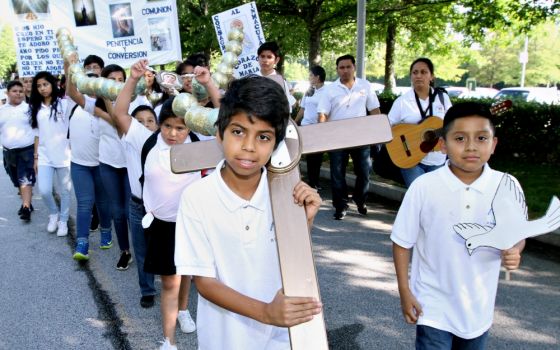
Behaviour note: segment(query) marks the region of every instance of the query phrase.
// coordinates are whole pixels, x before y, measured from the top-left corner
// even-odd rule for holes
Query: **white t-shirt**
[[[12,149],[23,148],[34,144],[34,141],[37,131],[32,129],[29,120],[29,107],[27,103],[23,102],[16,106],[15,106],[8,103],[0,107],[0,134],[2,142],[2,146],[8,149]]]
[[[119,138],[116,128],[103,119],[99,117],[99,130],[100,134],[99,151],[99,160],[100,162],[111,166],[115,168],[124,168],[127,166],[126,162],[126,158],[123,145]]]
[[[423,308],[423,316],[419,317],[418,324],[425,325],[449,332],[462,338],[471,339],[480,336],[491,327],[492,322],[502,254],[499,250],[487,247],[479,247],[472,255],[468,254],[464,239],[454,232],[453,225],[460,223],[477,223],[483,225],[494,225],[495,221],[491,209],[491,204],[503,173],[491,169],[487,164],[480,177],[472,184],[466,185],[452,173],[448,162],[442,167],[417,178],[407,191],[396,218],[390,239],[399,246],[409,249],[413,247],[410,281],[410,289]]]
[[[276,243],[266,172],[264,167],[258,187],[250,201],[238,197],[224,182],[220,171],[224,163],[223,159],[212,174],[188,187],[181,196],[176,229],[175,262],[178,274],[211,277],[240,293],[263,302],[271,302],[282,285]],[[197,317],[197,329],[199,349],[238,349],[251,350],[290,349],[288,329],[263,324],[257,321],[226,310],[212,303],[199,294]]]
[[[52,117],[50,116],[52,105],[46,106],[43,103],[37,115],[39,141],[38,154],[38,166],[48,166],[57,168],[70,166],[71,153],[68,138],[67,140],[68,126],[68,101],[65,99],[58,99],[56,118],[54,112]]]
[[[99,166],[99,119],[93,115],[96,100],[88,96],[84,96],[85,100],[85,104],[83,109],[79,106],[75,109],[74,113],[70,119],[70,135],[71,157],[72,162],[84,166]],[[70,113],[76,104],[74,101],[70,100],[68,106]]]
[[[412,89],[398,97],[394,102],[388,115],[389,120],[391,125],[395,125],[404,123],[409,124],[418,124],[422,119],[421,114],[416,102],[414,90]],[[443,92],[443,105],[441,102],[439,96],[436,95],[432,105],[433,116],[443,119],[447,110],[451,107],[451,102],[447,94]],[[427,165],[440,165],[445,162],[446,156],[438,150],[434,152],[429,152],[420,163]],[[425,99],[419,99],[420,104],[425,112],[426,110],[429,115],[429,98]]]
[[[368,81],[360,78],[356,78],[351,89],[350,89],[340,82],[340,79],[338,79],[327,87],[325,92],[320,100],[316,112],[328,115],[328,121],[367,116],[369,110],[370,111],[380,107],[380,104],[374,89]]]
[[[302,126],[307,125],[314,124],[318,122],[318,116],[317,107],[321,98],[326,90],[326,86],[324,85],[320,88],[315,90],[314,94],[311,96],[304,96],[302,99],[301,106],[304,110],[304,114],[301,123]]]
[[[122,140],[124,144],[127,166],[127,170],[131,191],[134,196],[138,198],[142,198],[142,188],[139,179],[142,174],[141,163],[141,154],[142,148],[145,142],[153,133],[134,118],[131,118],[131,123],[127,134],[123,135]]]
[[[145,208],[147,213],[151,213],[158,219],[168,222],[175,222],[176,220],[180,194],[188,186],[195,181],[201,178],[201,172],[176,174],[171,171],[170,150],[170,146],[165,143],[160,133],[157,137],[157,143],[148,153],[144,167],[144,186],[142,196]],[[136,120],[133,117],[131,125],[125,138],[126,143],[130,146],[131,152],[137,152],[139,172],[136,178],[137,180],[141,174],[141,167],[140,160],[142,148],[147,139],[152,133]],[[212,137],[207,137],[197,134],[200,140],[210,139]],[[189,135],[183,143],[190,143],[191,140]],[[135,192],[135,196],[139,196]]]

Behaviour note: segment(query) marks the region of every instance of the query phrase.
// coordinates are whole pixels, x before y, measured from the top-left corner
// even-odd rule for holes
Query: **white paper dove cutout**
[[[560,200],[554,195],[545,215],[538,219],[530,221],[527,218],[527,209],[524,196],[512,178],[508,174],[504,174],[500,182],[492,203],[492,210],[495,221],[495,225],[482,225],[474,223],[461,223],[453,226],[454,231],[466,240],[465,244],[470,256],[475,249],[482,246],[491,247],[501,250],[512,248],[517,243],[526,238],[541,235],[555,230],[560,227]]]

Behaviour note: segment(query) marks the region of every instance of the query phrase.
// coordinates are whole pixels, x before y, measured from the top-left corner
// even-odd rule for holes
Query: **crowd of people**
[[[129,74],[117,64],[107,64],[99,57],[91,54],[82,62],[88,76],[111,79],[125,83],[116,101],[84,94],[68,78],[63,90],[50,71],[8,82],[6,104],[0,108],[0,126],[5,170],[22,197],[18,217],[27,223],[32,217],[32,190],[36,182],[49,215],[46,230],[59,236],[67,235],[72,189],[77,200],[74,260],[89,261],[90,231],[100,229],[99,249],[112,249],[114,235],[121,253],[115,268],[127,271],[134,257],[136,262],[141,308],[154,307],[157,291],[154,282],[155,276],[161,276],[160,307],[163,339],[162,349],[176,349],[175,332],[177,322],[184,333],[198,332],[199,349],[289,349],[288,327],[309,321],[323,309],[320,301],[304,296],[287,296],[283,294],[265,166],[282,139],[295,101],[281,72],[282,55],[276,42],[266,42],[257,51],[261,74],[232,81],[224,92],[213,84],[206,55],[195,54],[176,65],[176,73],[182,77],[182,92],[194,94],[202,107],[219,108],[216,136],[205,136],[188,129],[183,117],[173,114],[174,94],[159,86],[145,59],[132,65]],[[502,174],[486,165],[497,142],[490,112],[474,102],[451,106],[448,96],[434,87],[434,65],[428,58],[419,58],[409,67],[413,89],[396,100],[388,116],[391,124],[418,123],[430,115],[443,119],[442,152],[431,152],[415,167],[401,170],[408,190],[398,214],[391,237],[403,314],[407,323],[417,323],[417,349],[456,349],[483,348],[491,325],[500,261],[510,270],[518,267],[524,241],[503,252],[488,249],[471,257],[455,235],[451,236],[447,226],[465,220],[488,223],[493,193]],[[310,89],[304,96],[295,121],[302,126],[381,113],[379,101],[369,81],[355,77],[355,58],[349,54],[336,59],[337,81],[325,87],[325,70],[319,66],[310,67]],[[349,191],[345,180],[348,161],[352,159],[356,181],[351,198],[360,215],[367,215],[367,199],[372,162],[369,145],[345,150],[329,151],[330,181],[335,220],[343,220],[349,208]],[[170,167],[170,147],[215,138],[223,146],[224,156],[213,171],[174,175]],[[308,184],[300,182],[294,187],[294,201],[305,208],[310,230],[321,203],[319,175],[323,153],[306,155]],[[199,294],[196,324],[187,308],[192,281]],[[134,89],[143,76],[146,82],[146,94],[132,99]],[[193,91],[192,75],[205,91]],[[161,95],[155,103],[146,97],[154,91]],[[408,269],[413,246],[411,274]]]

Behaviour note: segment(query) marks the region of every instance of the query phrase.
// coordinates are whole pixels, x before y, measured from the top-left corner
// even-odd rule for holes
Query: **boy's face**
[[[264,50],[258,55],[258,60],[261,70],[262,71],[266,73],[272,72],[272,71],[277,63],[279,62],[280,58],[275,55],[272,51],[268,50]]]
[[[22,103],[25,97],[23,90],[23,87],[16,85],[12,86],[8,91],[7,96],[8,103],[14,106],[17,106]]]
[[[470,116],[455,120],[451,128],[442,141],[442,152],[448,155],[450,162],[451,171],[461,180],[475,180],[481,173],[483,168],[493,153],[497,143],[497,139],[494,134],[488,119],[477,116]]]
[[[261,168],[267,164],[271,156],[274,149],[276,139],[275,130],[269,123],[253,116],[252,122],[244,112],[232,116],[229,124],[224,131],[223,137],[218,137],[223,147],[226,166],[222,173],[224,179],[228,184],[231,181],[243,181],[251,179],[260,179]]]

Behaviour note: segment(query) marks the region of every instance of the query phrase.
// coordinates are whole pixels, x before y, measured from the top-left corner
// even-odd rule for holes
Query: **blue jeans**
[[[129,220],[132,242],[133,245],[138,273],[138,279],[142,297],[143,296],[148,295],[156,295],[156,290],[154,286],[154,274],[144,272],[144,263],[147,246],[143,228],[141,224],[141,221],[145,213],[144,205],[133,200],[130,200],[129,209]]]
[[[129,214],[130,187],[126,168],[115,168],[109,165],[100,162],[100,171],[102,178],[103,185],[108,195],[114,225],[119,247],[121,251],[128,251],[130,248],[128,236],[128,224],[127,222]]]
[[[91,220],[92,209],[95,203],[98,213],[100,225],[103,230],[111,230],[111,214],[108,197],[102,182],[99,166],[85,166],[71,162],[71,175],[77,202],[76,229],[76,238],[88,240],[89,235],[89,231]]]
[[[320,177],[320,173],[323,157],[323,152],[318,152],[320,153],[306,154],[307,173],[308,185],[315,188],[319,187]]]
[[[488,331],[476,338],[470,339],[463,339],[449,332],[423,325],[417,325],[416,346],[416,350],[481,350],[485,349],[488,335]]]
[[[444,165],[427,165],[421,163],[411,168],[405,169],[401,169],[401,173],[405,182],[405,186],[408,188],[415,179],[420,176],[424,174],[435,170],[439,168]]]
[[[345,177],[346,175],[346,169],[350,156],[352,159],[356,178],[353,195],[353,199],[356,204],[360,206],[366,203],[369,186],[369,178],[372,166],[370,155],[370,146],[365,146],[351,149],[333,151],[329,152],[330,162],[331,182],[331,186],[333,202],[333,206],[337,211],[341,211],[347,207],[348,199],[348,191]]]
[[[60,197],[60,214],[59,221],[67,222],[69,217],[70,195],[72,184],[70,176],[70,167],[55,168],[50,166],[39,166],[37,176],[39,192],[49,212],[49,215],[55,215],[59,213],[59,210],[53,195],[53,186],[56,190],[56,191]]]

